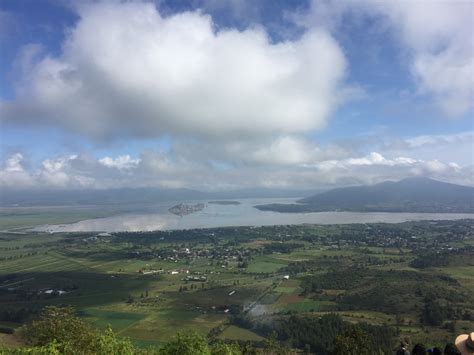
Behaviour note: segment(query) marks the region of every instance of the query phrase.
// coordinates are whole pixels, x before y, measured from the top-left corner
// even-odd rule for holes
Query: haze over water
[[[444,213],[401,213],[379,212],[326,212],[304,213],[282,213],[267,211],[261,211],[253,207],[258,204],[275,203],[293,203],[296,199],[284,199],[269,198],[265,199],[239,199],[240,205],[225,205],[209,204],[201,211],[181,217],[175,215],[168,212],[168,208],[178,203],[176,202],[167,202],[154,206],[153,212],[131,213],[102,218],[84,220],[68,224],[44,225],[34,228],[35,231],[60,232],[108,232],[169,230],[239,226],[258,226],[300,224],[341,224],[364,223],[399,223],[408,221],[427,220],[450,220],[474,218],[474,214]],[[189,201],[190,204],[203,201]]]

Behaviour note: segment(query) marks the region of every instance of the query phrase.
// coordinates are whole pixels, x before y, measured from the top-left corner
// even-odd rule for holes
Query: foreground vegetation
[[[203,337],[194,332],[180,333],[172,340],[160,347],[137,348],[127,338],[118,338],[110,327],[102,333],[76,316],[72,308],[60,308],[48,305],[41,313],[39,319],[32,322],[20,329],[20,334],[30,346],[16,349],[0,348],[0,354],[117,354],[128,355],[137,354],[150,355],[154,354],[161,355],[221,355],[258,354],[293,354],[295,351],[279,344],[273,336],[258,347],[248,345],[242,346],[237,343],[226,343],[222,341],[215,341],[211,344]],[[331,355],[345,355],[350,354],[365,355],[382,353],[376,342],[359,325],[349,325],[344,333],[333,338]]]
[[[158,232],[101,234],[93,233],[47,234],[35,233],[17,234],[1,233],[0,241],[0,344],[20,352],[30,348],[64,352],[68,345],[56,338],[46,337],[46,342],[24,336],[24,326],[39,318],[47,306],[72,306],[69,316],[90,327],[91,346],[122,346],[132,353],[163,352],[177,333],[181,332],[180,339],[198,339],[203,345],[203,353],[232,354],[231,350],[215,350],[220,347],[233,348],[238,353],[264,352],[273,346],[280,351],[295,350],[328,354],[338,351],[338,338],[350,345],[355,338],[366,339],[365,344],[378,353],[391,354],[400,340],[443,346],[458,334],[474,330],[474,220],[437,222],[414,222],[398,224],[316,225],[224,228]],[[96,348],[98,353],[115,353]]]

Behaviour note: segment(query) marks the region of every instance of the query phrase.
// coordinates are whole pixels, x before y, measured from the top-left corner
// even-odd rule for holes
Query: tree
[[[335,355],[373,355],[381,353],[379,349],[375,349],[371,337],[358,326],[354,326],[343,334],[336,337],[334,341],[334,348],[332,354]]]
[[[60,355],[61,353],[59,349],[59,344],[54,341],[46,345],[32,348],[15,348],[17,349],[7,348],[9,349],[0,348],[0,354],[19,355]]]
[[[277,335],[274,331],[266,340],[265,338],[264,345],[263,354],[268,355],[285,355],[294,354],[294,351],[291,350],[285,347],[280,345],[277,338]]]
[[[63,307],[47,306],[41,313],[38,319],[25,326],[21,332],[24,339],[29,343],[35,346],[44,346],[53,342],[58,343],[58,350],[62,352],[69,348],[84,349],[91,349],[95,340],[95,331],[90,325],[74,315],[74,310],[70,307]]]
[[[118,338],[114,333],[110,327],[102,333],[92,327],[74,314],[73,308],[69,307],[59,307],[49,306],[42,311],[37,319],[24,327],[21,332],[24,339],[34,347],[26,348],[10,349],[6,350],[0,347],[0,354],[33,355],[52,355],[61,354],[72,355],[101,354],[110,355],[114,354],[129,355],[148,355],[159,354],[159,349],[150,349],[144,350],[134,347],[130,340],[126,338]]]
[[[99,335],[94,343],[94,352],[98,354],[111,354],[132,355],[139,354],[138,349],[135,348],[129,339],[123,338],[117,338],[113,330],[109,327],[104,334]]]
[[[438,326],[441,325],[444,320],[445,316],[445,311],[437,301],[431,298],[426,297],[425,300],[424,308],[423,308],[421,320],[425,324]]]
[[[227,344],[223,342],[219,342],[214,344],[210,347],[211,354],[214,355],[240,355],[243,353],[242,352],[238,344]]]
[[[184,355],[211,355],[211,352],[207,343],[206,339],[194,332],[187,333],[179,332],[175,340],[168,343],[163,346],[160,351],[160,354],[165,355],[177,355],[175,354]]]

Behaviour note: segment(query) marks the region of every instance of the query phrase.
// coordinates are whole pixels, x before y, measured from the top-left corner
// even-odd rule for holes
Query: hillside
[[[204,191],[182,188],[173,189],[157,188],[127,188],[105,189],[48,189],[26,189],[24,190],[8,189],[0,187],[0,206],[4,207],[17,206],[46,206],[83,205],[109,205],[132,204],[142,205],[147,204],[152,204],[163,201],[183,201],[206,200],[234,199],[249,198],[279,198],[303,196],[316,191],[300,190],[268,189],[263,188],[245,189],[225,191]]]
[[[374,185],[338,188],[321,193],[299,200],[297,204],[276,204],[255,206],[261,210],[284,212],[307,212],[330,211],[362,211],[373,212],[377,211],[390,212],[450,212],[454,213],[469,212],[474,212],[474,188],[447,183],[425,178],[409,178],[396,182],[388,181]]]

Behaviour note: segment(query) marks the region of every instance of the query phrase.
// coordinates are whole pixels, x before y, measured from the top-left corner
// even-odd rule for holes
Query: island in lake
[[[205,206],[203,203],[199,203],[194,205],[190,205],[181,203],[179,204],[174,206],[168,209],[168,211],[174,214],[179,216],[183,216],[196,212],[203,210]]]
[[[238,205],[242,204],[238,201],[226,200],[214,200],[216,201],[211,201],[207,202],[210,204],[225,205]]]

